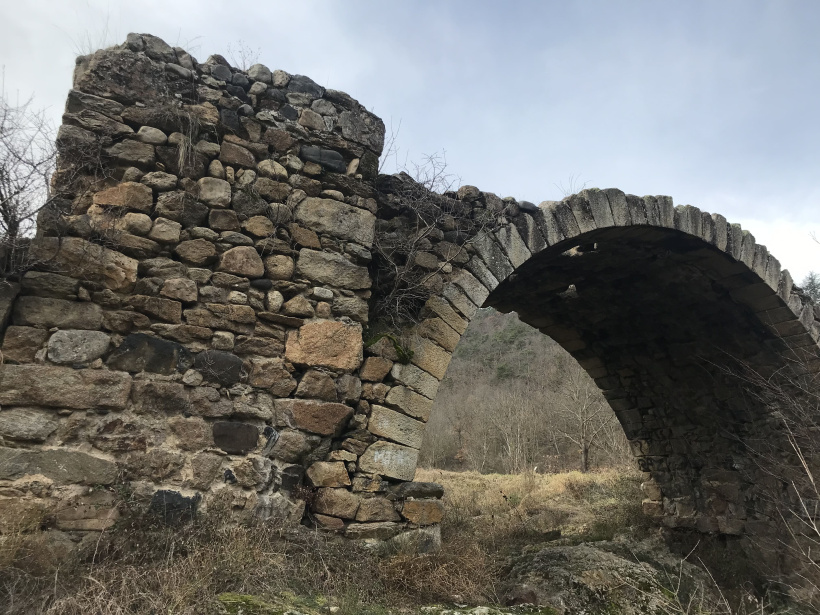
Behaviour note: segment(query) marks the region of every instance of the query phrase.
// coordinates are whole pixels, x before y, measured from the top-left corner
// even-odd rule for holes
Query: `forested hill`
[[[421,459],[422,466],[509,473],[528,470],[553,471],[582,468],[586,449],[588,468],[627,463],[630,458],[626,441],[614,415],[593,383],[569,355],[548,337],[520,321],[515,314],[503,314],[491,309],[480,309],[456,349],[446,376],[439,391],[427,429]]]

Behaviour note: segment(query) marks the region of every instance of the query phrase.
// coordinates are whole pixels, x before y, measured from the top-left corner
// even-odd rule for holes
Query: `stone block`
[[[249,246],[239,246],[226,251],[221,257],[218,271],[234,274],[238,276],[252,278],[262,277],[265,273],[265,268],[261,258],[255,249]]]
[[[325,233],[344,240],[353,241],[368,248],[372,246],[374,237],[376,217],[368,211],[330,199],[308,197],[299,203],[296,208],[294,214],[296,222],[318,233]]]
[[[14,480],[27,475],[40,474],[60,484],[67,485],[71,484],[102,485],[112,484],[118,477],[117,463],[81,452],[67,449],[57,450],[29,450],[0,447],[0,480]]]
[[[425,424],[393,410],[373,404],[367,429],[375,435],[415,448],[419,450],[423,441]]]
[[[409,389],[403,386],[396,386],[391,388],[386,397],[385,402],[398,408],[406,414],[425,422],[428,420],[433,404],[432,400]]]
[[[437,483],[429,482],[414,482],[399,483],[394,487],[393,492],[398,498],[402,499],[413,498],[417,499],[424,498],[442,498],[444,494],[444,490],[443,486]]]
[[[207,265],[215,261],[217,256],[216,246],[206,239],[195,239],[181,242],[174,250],[177,255],[185,262],[195,266],[200,266]]]
[[[413,354],[411,361],[416,366],[430,374],[439,380],[443,379],[451,358],[451,354],[437,345],[425,338],[417,337],[412,341],[411,346]]]
[[[395,536],[404,529],[404,525],[400,523],[390,522],[384,522],[360,523],[352,523],[348,525],[344,535],[348,538],[355,540],[386,540]]]
[[[96,330],[102,327],[102,309],[94,303],[69,301],[58,299],[33,296],[24,296],[18,298],[14,308],[13,321],[16,325],[31,326],[49,328]]]
[[[419,451],[416,449],[384,441],[377,441],[368,447],[359,460],[359,467],[362,471],[395,479],[409,481],[413,479],[418,461]]]
[[[321,435],[332,435],[337,433],[346,425],[347,421],[352,414],[352,409],[345,404],[297,399],[281,399],[274,401],[277,415],[282,417],[293,427]]]
[[[109,188],[97,193],[93,197],[93,204],[105,207],[113,207],[129,209],[144,213],[150,213],[153,206],[153,196],[152,191],[148,186],[135,182],[122,182],[116,186]]]
[[[11,405],[39,406],[81,409],[123,409],[127,403],[131,387],[131,378],[127,373],[113,371],[85,369],[77,370],[65,367],[57,367],[38,365],[0,365],[0,406]]]
[[[370,276],[367,268],[355,265],[342,255],[330,252],[324,252],[303,248],[299,253],[297,264],[299,274],[317,283],[338,288],[345,288],[354,290],[370,288],[371,284]]]
[[[24,274],[22,281],[22,287],[26,295],[33,295],[43,297],[48,297],[72,300],[76,299],[79,288],[79,280],[59,274],[46,272],[29,271]]]
[[[401,513],[404,518],[410,522],[417,525],[431,525],[440,523],[443,518],[444,512],[444,505],[439,499],[419,499],[417,500],[408,500],[404,502]]]
[[[434,399],[440,382],[433,376],[414,365],[408,364],[395,363],[391,370],[392,377],[398,382],[412,389],[430,399]]]
[[[181,416],[175,416],[168,419],[168,425],[172,433],[176,436],[179,448],[188,451],[199,451],[214,445],[213,432],[211,426],[201,418],[197,417],[185,418]]]
[[[243,376],[243,360],[233,354],[215,350],[208,350],[198,353],[194,361],[194,368],[202,374],[205,379],[217,382],[225,386],[230,386],[239,382]]]
[[[41,237],[32,242],[30,253],[32,259],[43,263],[56,272],[69,273],[75,277],[103,284],[108,288],[115,291],[131,291],[137,279],[138,261],[115,251],[92,243],[77,237],[65,237],[61,239],[54,237]]]
[[[259,433],[258,427],[245,423],[233,421],[216,421],[212,427],[213,441],[217,447],[230,454],[238,454],[243,455],[255,449],[258,445]]]
[[[333,488],[320,488],[314,501],[312,508],[314,512],[344,519],[354,519],[358,509],[360,498],[356,495],[345,489]]]
[[[0,436],[16,440],[43,442],[58,428],[59,422],[53,411],[44,410],[37,408],[24,407],[20,408],[12,407],[0,409]]]
[[[307,470],[306,475],[313,487],[344,487],[351,485],[350,478],[343,462],[314,462]]]
[[[107,334],[96,331],[72,330],[61,330],[54,333],[48,341],[48,359],[54,363],[63,364],[88,363],[103,356],[109,348],[110,338]]]
[[[96,490],[87,495],[66,501],[57,506],[53,514],[56,527],[61,530],[68,531],[100,531],[111,528],[119,517],[119,512],[114,494],[104,490]]]
[[[308,323],[288,335],[286,346],[285,357],[293,363],[315,367],[324,367],[346,371],[352,371],[358,368],[363,358],[363,344],[361,327],[333,321],[321,321]]]
[[[33,362],[37,352],[45,344],[48,334],[47,330],[32,327],[20,326],[9,326],[6,330],[3,342],[2,349],[4,360],[22,363]]]
[[[373,497],[369,498],[362,498],[355,520],[359,522],[378,522],[383,521],[396,522],[401,520],[401,518],[395,509],[393,502],[383,497]]]
[[[364,362],[360,370],[360,376],[362,380],[373,382],[381,382],[391,370],[393,362],[388,359],[381,357],[368,357]]]
[[[179,344],[141,333],[129,334],[116,350],[111,354],[106,363],[109,368],[133,373],[143,371],[168,375],[175,372],[181,359],[187,357],[187,350]]]

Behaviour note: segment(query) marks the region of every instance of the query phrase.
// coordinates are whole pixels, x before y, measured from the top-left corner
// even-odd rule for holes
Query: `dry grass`
[[[173,614],[226,613],[218,598],[219,594],[251,594],[263,600],[280,601],[283,594],[323,599],[340,606],[340,613],[383,613],[386,606],[409,606],[439,602],[494,603],[504,591],[503,555],[516,544],[554,538],[557,529],[564,535],[587,541],[599,534],[602,520],[613,516],[611,511],[628,505],[617,498],[626,497],[641,501],[623,485],[632,486],[635,478],[614,471],[584,474],[500,476],[420,470],[415,478],[445,484],[446,517],[443,526],[444,549],[433,554],[379,553],[342,539],[301,528],[286,531],[269,525],[247,527],[227,524],[214,512],[190,524],[170,529],[142,517],[121,523],[112,531],[93,536],[75,558],[58,569],[31,568],[10,552],[22,553],[42,536],[23,532],[0,541],[0,559],[8,559],[0,569],[0,602],[9,613],[84,614]]]

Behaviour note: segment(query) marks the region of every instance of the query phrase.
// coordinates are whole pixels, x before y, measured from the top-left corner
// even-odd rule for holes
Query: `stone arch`
[[[818,372],[820,322],[815,304],[795,287],[788,272],[748,231],[690,205],[674,207],[669,196],[632,196],[615,189],[591,189],[559,201],[516,207],[509,223],[475,240],[473,255],[428,305],[430,320],[423,321],[420,333],[448,350],[454,343],[437,332],[445,325],[460,335],[480,305],[517,313],[522,320],[554,339],[577,360],[600,388],[621,423],[646,480],[644,511],[661,519],[666,526],[721,534],[764,533],[771,512],[754,487],[763,476],[751,459],[749,445],[775,435],[768,407],[748,393],[749,385],[725,368],[740,365],[767,376],[787,367]],[[417,344],[413,363],[440,379],[448,361],[425,341]]]

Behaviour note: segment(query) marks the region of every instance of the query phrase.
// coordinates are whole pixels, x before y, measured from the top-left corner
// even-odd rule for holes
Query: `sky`
[[[659,0],[415,1],[402,3],[379,0],[282,0],[232,1],[0,0],[0,59],[6,96],[33,97],[58,125],[77,55],[124,41],[128,32],[151,33],[188,50],[201,62],[214,52],[238,59],[242,50],[270,68],[309,76],[321,85],[348,92],[384,120],[400,151],[384,168],[420,161],[426,154],[446,155],[447,171],[463,184],[527,201],[557,200],[581,187],[618,188],[631,194],[670,194],[676,204],[691,204],[719,214],[751,231],[799,281],[810,270],[820,271],[820,246],[811,236],[820,233],[820,77],[820,3],[813,0],[719,0],[676,2]]]

